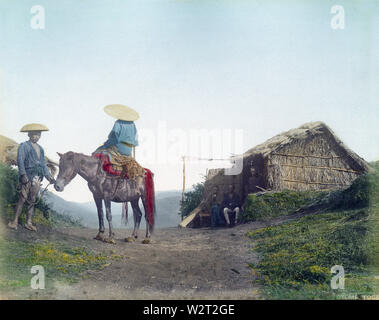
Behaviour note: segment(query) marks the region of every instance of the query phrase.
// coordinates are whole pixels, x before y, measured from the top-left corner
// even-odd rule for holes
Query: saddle
[[[133,157],[129,156],[122,155],[117,151],[115,147],[111,147],[111,148],[99,150],[99,151],[93,154],[93,157],[98,158],[102,161],[102,167],[104,171],[111,175],[118,176],[129,179],[135,180],[139,176],[144,177],[145,173],[145,169],[141,166],[139,164]]]

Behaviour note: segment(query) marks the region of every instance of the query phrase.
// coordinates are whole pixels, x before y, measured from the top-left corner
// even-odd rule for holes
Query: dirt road
[[[40,230],[36,233],[23,229],[9,235],[25,242],[32,241],[38,241],[43,239],[60,242],[72,247],[85,247],[96,253],[101,253],[108,256],[116,254],[121,259],[112,259],[109,265],[100,270],[90,270],[85,272],[79,282],[69,285],[56,282],[53,289],[45,290],[27,290],[18,294],[14,298],[21,297],[29,299],[182,299],[262,299],[258,291],[259,285],[248,267],[248,263],[257,262],[258,256],[251,248],[252,244],[246,236],[246,232],[270,225],[276,225],[293,219],[297,219],[305,213],[301,213],[290,216],[281,217],[265,222],[256,222],[240,225],[233,228],[199,229],[168,228],[155,230],[150,244],[142,244],[144,231],[140,231],[140,238],[134,243],[124,242],[125,238],[131,234],[131,230],[121,229],[116,229],[116,244],[110,244],[92,239],[98,232],[94,229],[70,228],[63,228],[56,230]]]
[[[79,283],[71,286],[57,285],[57,289],[52,298],[59,299],[255,299],[260,298],[257,291],[257,286],[247,264],[257,260],[255,253],[250,249],[249,242],[245,236],[246,231],[252,229],[252,225],[242,225],[231,229],[181,229],[177,228],[157,229],[152,238],[152,243],[147,245],[141,243],[142,238],[133,243],[124,242],[126,235],[130,235],[130,230],[116,230],[116,244],[112,245],[93,240],[98,230],[71,228],[59,230],[62,234],[79,241],[85,241],[89,248],[98,252],[109,253],[111,251],[125,258],[113,262],[103,270],[87,272]]]

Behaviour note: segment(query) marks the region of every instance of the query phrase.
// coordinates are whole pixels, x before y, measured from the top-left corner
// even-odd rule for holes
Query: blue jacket
[[[129,156],[132,152],[132,148],[123,143],[124,142],[134,146],[138,146],[137,131],[134,122],[132,121],[117,120],[108,136],[108,140],[100,147],[96,151],[102,149],[106,149],[115,146],[118,152],[121,154]]]
[[[34,150],[30,141],[27,141],[20,144],[18,148],[17,158],[17,162],[19,174],[21,176],[25,174],[28,176],[29,180],[32,180],[34,176],[46,177],[48,180],[51,176],[50,172],[46,164],[43,148],[39,144],[40,152],[40,158],[39,160],[35,150]]]

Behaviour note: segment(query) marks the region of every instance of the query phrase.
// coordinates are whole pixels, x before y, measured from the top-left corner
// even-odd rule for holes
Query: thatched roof
[[[260,154],[264,157],[266,157],[272,153],[276,152],[287,145],[297,140],[307,139],[313,136],[322,135],[326,135],[344,152],[346,157],[348,157],[353,161],[364,171],[370,170],[366,161],[360,157],[346,146],[335,134],[327,125],[322,122],[309,122],[299,127],[279,134],[269,139],[265,142],[245,152],[242,156],[245,158],[255,154]]]

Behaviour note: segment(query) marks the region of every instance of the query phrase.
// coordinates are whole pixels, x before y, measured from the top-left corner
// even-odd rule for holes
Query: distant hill
[[[68,215],[76,219],[79,219],[84,226],[92,228],[98,228],[98,223],[97,210],[94,202],[80,203],[67,201],[56,195],[50,192],[46,192],[44,199],[51,209],[55,210],[56,212]],[[179,208],[180,207],[181,191],[172,190],[168,191],[156,191],[156,210],[157,208],[156,228],[175,227],[180,223]],[[122,208],[120,203],[112,203],[112,210],[113,224],[115,228],[126,227],[121,224],[121,214]],[[133,228],[133,211],[129,203],[129,220],[127,228]],[[140,228],[145,228],[145,222],[143,217]],[[142,208],[142,203],[140,203],[141,211],[144,212]]]
[[[67,215],[74,218],[79,220],[83,226],[88,227],[92,227],[97,225],[97,213],[87,208],[83,205],[79,203],[67,201],[60,197],[48,191],[47,190],[43,197],[44,202],[53,210],[58,213],[62,214]]]

